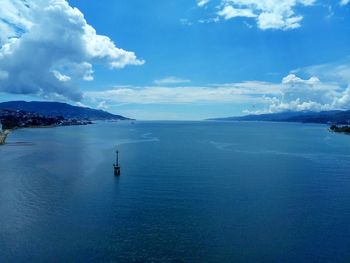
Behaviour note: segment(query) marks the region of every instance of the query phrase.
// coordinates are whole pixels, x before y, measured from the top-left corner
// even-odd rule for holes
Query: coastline
[[[85,122],[73,123],[66,124],[62,124],[44,125],[32,125],[24,127],[15,127],[11,129],[7,129],[2,132],[0,130],[0,145],[4,145],[6,142],[7,136],[13,131],[19,129],[27,128],[29,129],[48,128],[52,128],[70,126],[81,126],[94,124],[93,122],[89,121]]]
[[[19,129],[27,128],[31,129],[44,128],[53,128],[61,126],[59,125],[44,125],[40,126],[36,126],[20,127],[15,127],[11,129],[7,129],[2,132],[0,132],[0,146],[5,144],[6,142],[7,136],[13,131]]]
[[[332,132],[339,133],[343,134],[350,135],[350,126],[346,126],[348,125],[342,126],[333,125],[328,129]]]

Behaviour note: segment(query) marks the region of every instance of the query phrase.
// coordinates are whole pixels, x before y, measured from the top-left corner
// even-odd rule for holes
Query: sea
[[[331,133],[326,125],[258,122],[160,121],[116,122],[99,122],[93,125],[51,128],[19,129],[10,134],[5,145],[0,147],[0,262],[177,262],[228,262],[237,263],[264,262],[269,263],[350,262],[350,135]],[[120,152],[121,177],[115,177],[113,171],[116,150]]]

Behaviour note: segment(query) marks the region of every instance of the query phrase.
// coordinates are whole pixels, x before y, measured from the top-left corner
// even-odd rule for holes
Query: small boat
[[[116,176],[120,176],[120,172],[119,157],[119,151],[116,151],[116,163],[113,165],[114,169],[114,175]]]

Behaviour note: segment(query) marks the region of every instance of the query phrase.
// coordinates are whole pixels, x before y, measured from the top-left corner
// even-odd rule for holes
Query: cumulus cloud
[[[229,5],[230,6],[225,6],[222,10],[217,13],[218,15],[223,17],[227,20],[236,17],[254,17],[258,16],[256,15],[249,9],[238,9],[233,7]]]
[[[325,75],[322,75],[322,71],[318,72],[323,76],[324,81],[321,81],[318,77],[314,76],[307,79],[302,79],[294,74],[290,74],[282,79],[280,88],[281,94],[277,96],[266,95],[265,98],[268,107],[264,109],[256,111],[255,113],[269,113],[287,111],[318,111],[339,109],[344,110],[350,109],[350,86],[349,81],[345,86],[343,81],[335,81],[331,78],[335,72],[330,71],[329,74],[330,78]],[[317,68],[321,66],[314,66],[309,68],[314,72],[314,68]],[[326,67],[326,65],[322,65],[322,67]]]
[[[270,106],[262,111],[267,112],[298,111],[316,111],[329,110],[335,107],[336,100],[342,96],[342,89],[337,83],[324,83],[314,76],[308,79],[302,79],[294,74],[290,74],[283,78],[281,84],[281,96],[266,96],[265,98]]]
[[[341,96],[336,99],[335,99],[334,103],[334,107],[344,109],[350,109],[350,84],[341,94]]]
[[[327,80],[327,81],[339,86],[341,90],[334,98],[332,106],[333,108],[346,109],[350,109],[350,57],[337,61],[330,63],[312,66],[296,70],[295,72],[299,72],[309,74],[317,74],[321,78]]]
[[[305,80],[298,77],[294,74],[289,74],[289,75],[283,78],[282,81],[283,84],[289,84],[293,85],[295,84],[300,85],[298,84],[315,85],[321,82],[320,81],[317,77],[314,77],[314,76],[309,79],[307,79]]]
[[[348,4],[350,1],[350,0],[341,0],[340,3],[340,5],[344,6]]]
[[[128,65],[142,65],[145,61],[137,59],[135,53],[118,48],[112,40],[106,36],[98,35],[93,27],[87,23],[82,13],[76,8],[71,7],[66,0],[2,0],[0,14],[0,91],[11,93],[26,94],[37,94],[47,97],[60,97],[72,100],[81,100],[82,93],[76,88],[80,80],[89,81],[93,79],[93,63],[105,64],[111,68],[122,68]]]

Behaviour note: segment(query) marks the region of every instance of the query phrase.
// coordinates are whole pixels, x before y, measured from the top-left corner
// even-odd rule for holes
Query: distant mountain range
[[[0,103],[0,110],[19,110],[29,112],[37,113],[47,117],[54,116],[61,116],[67,119],[77,119],[81,120],[85,119],[94,120],[128,120],[130,119],[120,115],[115,115],[108,112],[102,110],[98,110],[84,107],[73,106],[69,104],[65,103],[55,102],[40,102],[34,101],[30,102],[22,101],[12,101]]]
[[[208,119],[215,121],[261,121],[284,122],[299,122],[306,123],[339,124],[346,124],[350,123],[350,110],[346,111],[333,110],[335,111],[330,111],[314,112],[310,111],[296,112],[289,111],[287,112],[266,114],[256,115],[249,115],[237,117],[218,118]]]

